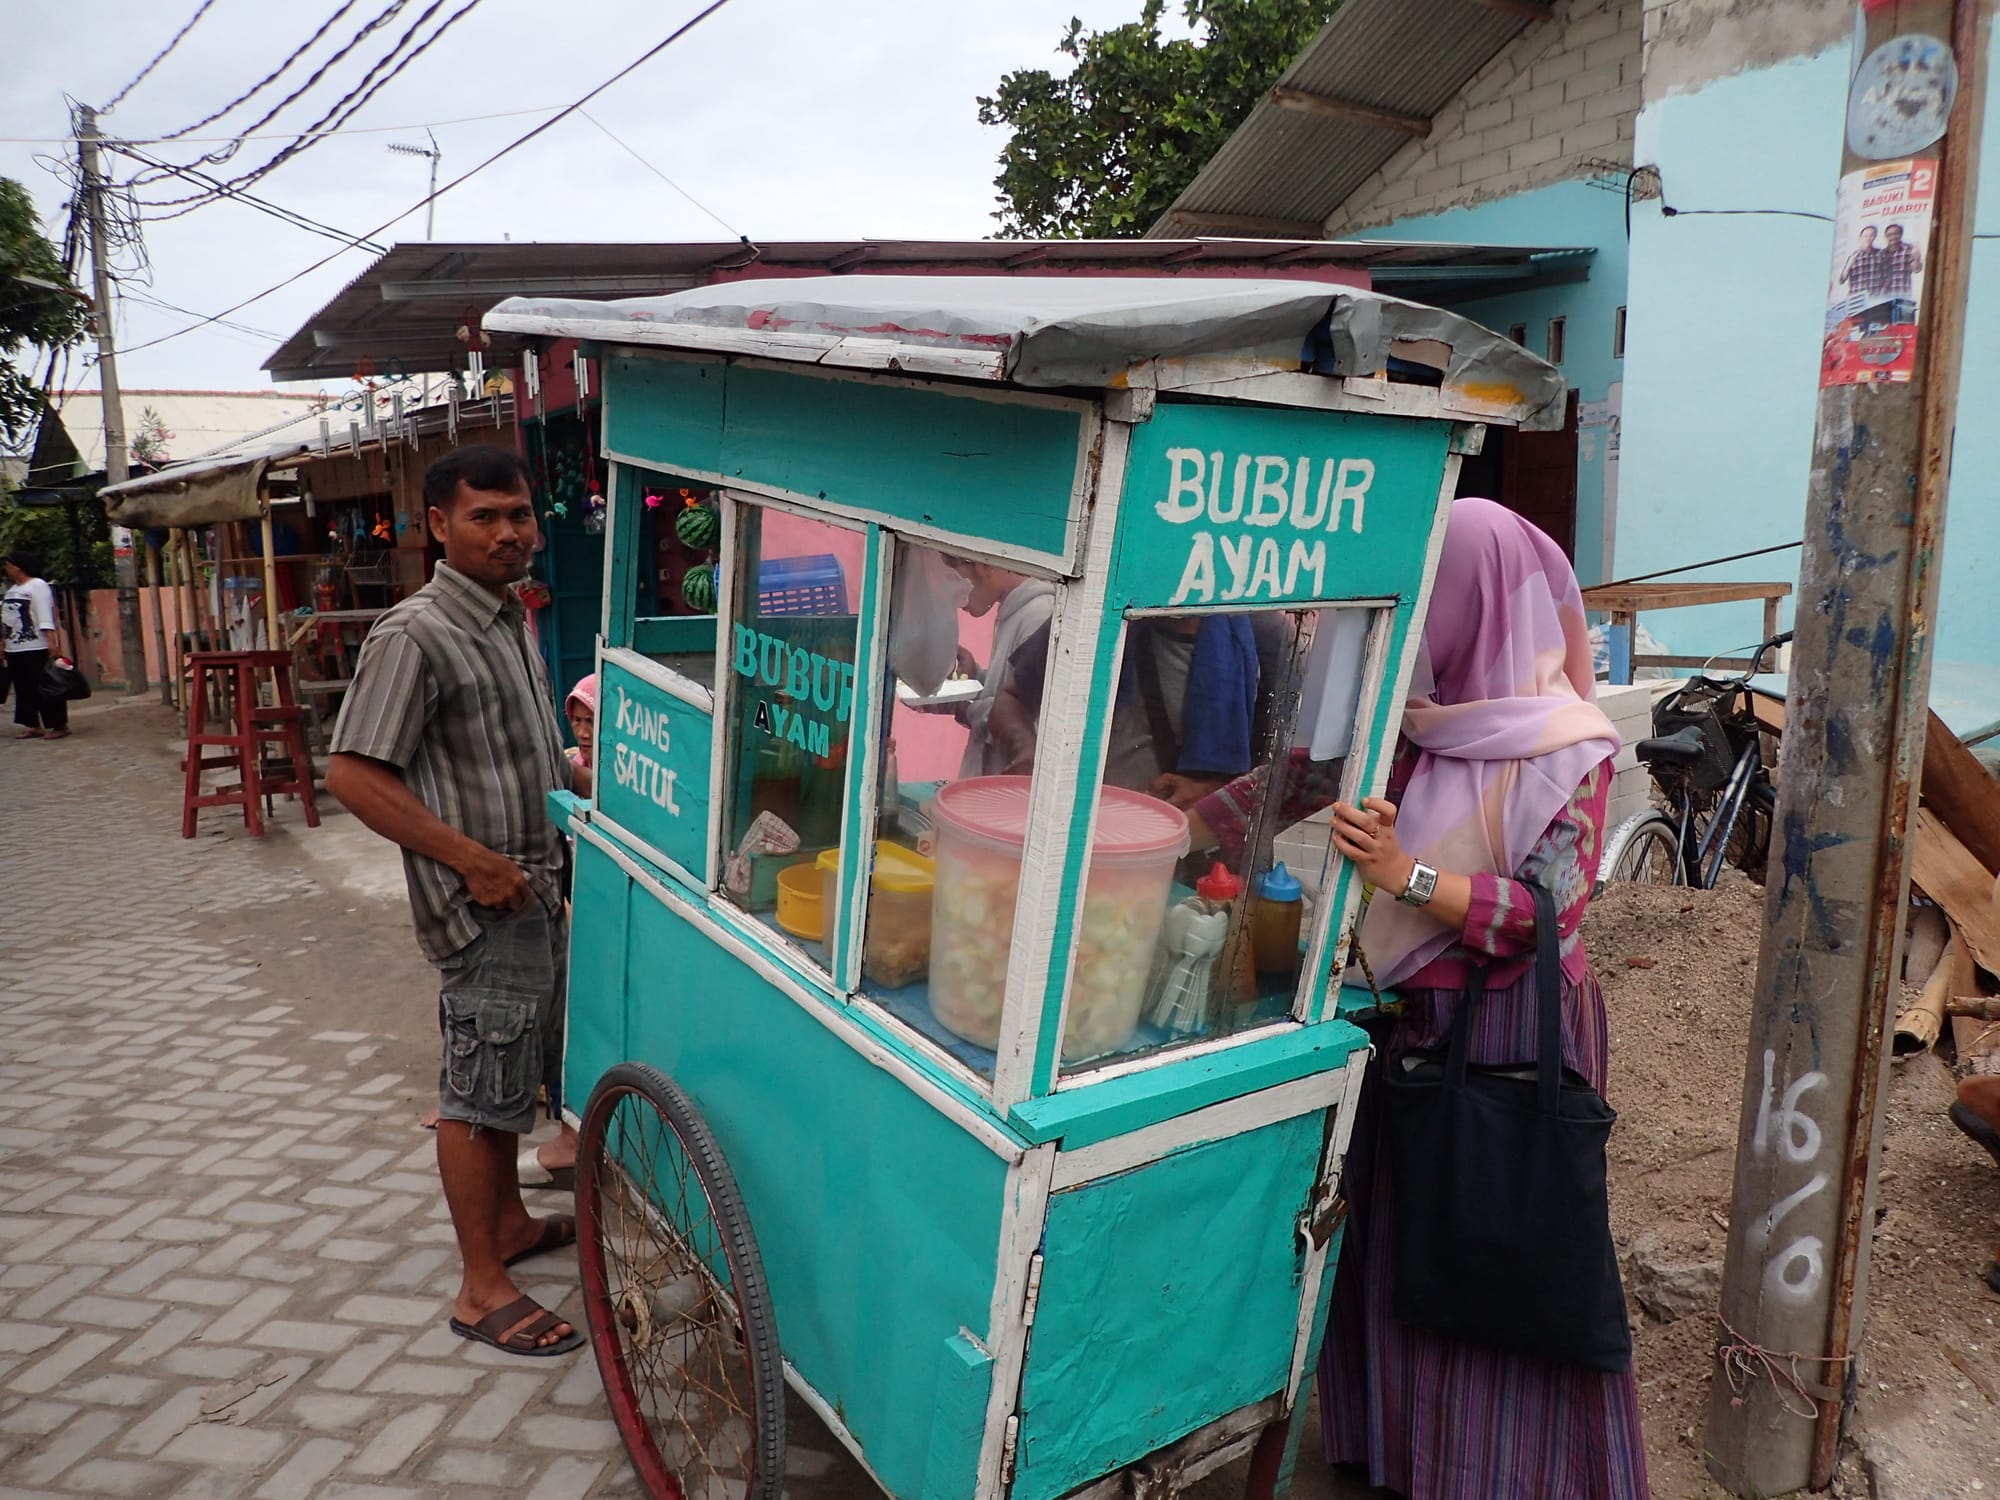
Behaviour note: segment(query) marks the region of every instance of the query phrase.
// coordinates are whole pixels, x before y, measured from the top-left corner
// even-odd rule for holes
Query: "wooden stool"
[[[275,794],[297,795],[303,803],[307,826],[319,827],[312,766],[305,739],[304,712],[293,694],[290,653],[282,651],[197,652],[190,655],[189,728],[183,807],[183,837],[195,837],[199,808],[240,803],[249,833],[261,837],[264,831],[264,802]],[[210,733],[204,708],[211,683],[220,688],[232,708],[224,731]],[[272,672],[279,705],[267,708],[258,705],[256,677],[260,669]],[[210,792],[202,791],[203,771],[236,768],[239,781]],[[282,744],[287,765],[282,770],[266,771],[263,754],[265,744]],[[204,755],[208,747],[224,747],[226,754]]]

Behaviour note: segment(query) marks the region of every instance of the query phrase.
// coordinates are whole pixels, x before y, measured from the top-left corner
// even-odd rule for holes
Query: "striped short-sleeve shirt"
[[[559,910],[564,845],[547,807],[547,793],[569,784],[550,689],[520,601],[510,591],[503,599],[440,562],[431,582],[379,618],[364,643],[333,737],[332,752],[363,756],[396,767],[415,796],[445,824],[521,865],[540,899]],[[447,958],[470,943],[494,914],[474,906],[462,876],[446,865],[405,849],[404,865],[418,940],[429,958]]]

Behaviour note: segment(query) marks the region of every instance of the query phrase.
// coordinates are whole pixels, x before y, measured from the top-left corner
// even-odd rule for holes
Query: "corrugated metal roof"
[[[612,298],[663,295],[696,286],[741,280],[830,274],[1128,275],[1281,277],[1364,287],[1379,266],[1384,285],[1413,300],[1426,300],[1468,274],[1480,274],[1495,292],[1546,279],[1532,248],[1323,241],[1315,237],[1295,242],[1261,239],[1026,241],[857,241],[789,242],[752,247],[740,242],[401,244],[382,256],[286,340],[263,365],[278,380],[344,378],[366,359],[381,373],[463,369],[468,349],[456,332],[509,296]],[[492,366],[510,365],[520,352],[517,338],[496,331],[485,355]],[[1431,285],[1422,273],[1432,266],[1450,271]]]
[[[1277,86],[1428,121],[1510,42],[1535,21],[1513,10],[1475,0],[1348,0],[1279,80]],[[1282,222],[1282,232],[1311,233],[1412,137],[1401,130],[1319,116],[1266,99],[1261,101],[1149,233],[1166,238],[1187,231],[1176,216],[1183,212]],[[1232,232],[1256,232],[1247,224],[1232,227]]]

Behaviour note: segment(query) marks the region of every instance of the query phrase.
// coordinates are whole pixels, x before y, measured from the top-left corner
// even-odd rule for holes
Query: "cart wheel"
[[[626,1062],[610,1069],[591,1094],[581,1124],[576,1199],[585,1317],[614,1420],[647,1495],[663,1500],[780,1500],[784,1470],[784,1398],[780,1348],[767,1280],[738,1187],[706,1122],[681,1090],[654,1067]]]

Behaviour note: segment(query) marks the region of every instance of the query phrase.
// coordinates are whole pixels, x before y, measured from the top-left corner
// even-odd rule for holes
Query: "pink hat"
[[[592,673],[580,679],[571,689],[565,701],[565,715],[571,703],[581,702],[595,717],[598,711],[599,695],[599,679],[597,673]]]

